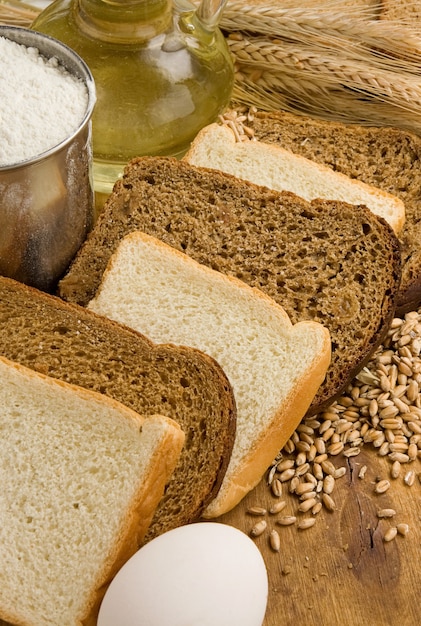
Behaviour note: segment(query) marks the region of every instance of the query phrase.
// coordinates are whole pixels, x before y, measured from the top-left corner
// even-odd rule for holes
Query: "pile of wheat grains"
[[[334,491],[336,481],[347,474],[346,458],[358,456],[364,446],[369,446],[389,461],[389,475],[380,478],[373,486],[373,495],[385,493],[397,481],[402,481],[408,488],[421,483],[421,309],[393,319],[385,341],[348,387],[345,393],[324,412],[316,416],[304,418],[268,470],[267,485],[274,499],[270,509],[257,505],[248,509],[248,513],[255,521],[251,524],[250,535],[255,538],[267,532],[269,544],[273,550],[278,551],[281,543],[279,532],[266,522],[269,515],[278,528],[294,525],[299,530],[309,529],[317,522],[317,514],[324,509],[332,513],[336,510]],[[253,131],[248,126],[255,112],[255,108],[237,107],[221,115],[220,122],[230,127],[239,141],[253,140]],[[406,523],[393,524],[396,510],[378,508],[378,518],[390,518],[391,524],[382,536],[385,542],[393,540],[398,534],[404,536],[410,531]],[[284,514],[288,507],[284,497],[287,492],[294,497],[296,508],[294,514]],[[361,465],[358,476],[363,481],[368,467]]]
[[[346,458],[358,456],[364,446],[369,446],[389,461],[389,475],[380,477],[373,486],[373,495],[385,493],[397,481],[402,481],[408,487],[421,483],[421,309],[393,320],[385,341],[349,386],[344,394],[323,413],[303,420],[274,461],[267,474],[267,485],[274,499],[270,510],[255,505],[247,510],[248,514],[259,519],[251,526],[250,535],[255,538],[267,531],[271,549],[278,551],[281,543],[279,532],[268,527],[266,516],[272,515],[277,527],[293,525],[301,531],[311,527],[316,523],[318,513],[323,509],[333,513],[336,508],[334,490],[336,481],[347,474]],[[407,523],[398,523],[387,528],[382,539],[387,542],[393,540],[398,534],[405,536],[410,531]],[[296,502],[296,513],[287,515],[282,514],[286,507],[285,492],[293,495]],[[378,508],[378,518],[390,518],[392,525],[396,510]],[[367,467],[362,464],[357,478],[364,480]]]

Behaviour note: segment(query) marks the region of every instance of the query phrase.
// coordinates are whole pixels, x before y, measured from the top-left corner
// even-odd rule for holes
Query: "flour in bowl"
[[[88,91],[83,81],[71,75],[65,68],[61,66],[56,58],[45,59],[37,49],[19,44],[4,37],[0,37],[0,160],[0,167],[17,163],[33,158],[56,146],[77,131],[86,114],[88,105]]]

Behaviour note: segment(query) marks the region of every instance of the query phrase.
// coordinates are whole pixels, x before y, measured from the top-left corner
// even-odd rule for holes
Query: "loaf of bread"
[[[0,278],[0,355],[49,376],[102,393],[145,415],[163,414],[175,420],[186,434],[186,441],[174,474],[158,507],[147,534],[146,541],[167,530],[198,519],[204,509],[218,491],[229,460],[234,440],[236,409],[231,385],[221,367],[210,357],[192,348],[156,345],[135,331],[121,326],[86,309],[68,304],[57,298],[46,294],[7,278]]]
[[[257,139],[263,142],[276,144],[314,161],[328,166],[337,171],[382,189],[404,201],[406,215],[405,224],[399,235],[402,261],[402,276],[397,305],[397,313],[401,315],[418,307],[421,301],[421,137],[403,130],[387,127],[360,126],[320,120],[279,111],[280,112],[258,112],[248,124],[254,132]]]
[[[300,322],[293,326],[284,310],[266,295],[243,282],[199,264],[183,253],[142,232],[133,232],[122,239],[110,260],[95,298],[89,303],[88,308],[141,332],[157,343],[170,343],[192,346],[210,355],[220,363],[233,387],[237,408],[237,425],[236,438],[227,471],[218,494],[203,512],[207,518],[220,516],[233,508],[261,479],[271,462],[293,433],[308,409],[326,373],[330,360],[331,349],[329,332],[320,324],[312,321]]]
[[[400,233],[405,221],[405,207],[402,200],[380,189],[351,178],[326,166],[312,161],[274,144],[267,144],[257,141],[237,141],[233,131],[227,126],[214,123],[201,129],[183,159],[194,165],[217,169],[257,184],[281,191],[290,191],[308,200],[319,198],[330,200],[340,200],[353,204],[364,204],[377,215],[384,218],[396,233]]]
[[[140,230],[184,252],[200,263],[240,279],[266,293],[285,309],[293,323],[303,320],[317,320],[329,329],[332,342],[332,362],[307,414],[318,412],[338,395],[369,358],[384,337],[395,311],[395,300],[400,278],[400,254],[398,240],[387,223],[366,208],[337,201],[316,200],[309,202],[289,192],[276,192],[218,171],[200,168],[175,159],[144,157],[133,160],[127,167],[123,178],[117,182],[93,230],[59,285],[59,292],[63,298],[86,306],[96,294],[109,258],[125,235],[134,230]]]
[[[155,510],[177,462],[184,440],[184,433],[174,421],[162,416],[151,416],[146,419],[117,402],[103,395],[53,379],[0,357],[0,479],[2,487],[0,491],[0,617],[14,623],[42,626],[78,626],[95,616],[107,585],[118,570],[136,551],[148,528]]]

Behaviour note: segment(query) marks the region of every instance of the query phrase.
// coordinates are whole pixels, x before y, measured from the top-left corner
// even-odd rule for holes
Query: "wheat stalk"
[[[358,74],[348,75],[345,67],[335,69],[336,81],[331,75],[321,72],[320,79],[316,79],[316,74],[304,73],[300,76],[293,72],[284,71],[280,72],[261,71],[256,74],[254,70],[248,72],[246,66],[238,66],[237,83],[245,81],[255,83],[268,92],[290,94],[294,93],[308,94],[309,104],[315,93],[323,93],[326,100],[330,99],[332,94],[341,92],[352,93],[360,99],[360,108],[362,108],[362,101],[386,102],[397,110],[405,111],[416,115],[421,120],[420,100],[421,96],[421,87],[417,84],[408,84],[403,80],[396,79],[394,83],[387,81],[387,78],[375,78],[371,75]]]
[[[403,102],[405,106],[410,105],[418,109],[421,101],[421,87],[419,77],[412,74],[397,73],[380,67],[373,68],[365,62],[354,59],[350,60],[337,54],[319,54],[311,49],[304,49],[291,44],[279,41],[276,46],[263,40],[256,38],[252,40],[244,38],[240,41],[228,39],[231,51],[238,64],[256,69],[269,70],[270,75],[284,77],[289,76],[295,80],[304,80],[334,87],[340,85],[377,96],[386,97],[398,103]]]
[[[300,68],[300,57],[314,58],[316,62],[323,62],[323,57],[333,57],[342,59],[347,63],[361,66],[365,65],[372,73],[385,70],[394,72],[420,76],[421,55],[417,60],[404,60],[393,57],[385,57],[376,51],[373,53],[355,49],[351,55],[348,49],[342,44],[336,47],[322,45],[318,46],[308,46],[285,39],[277,38],[267,38],[260,36],[253,37],[237,32],[227,35],[227,41],[235,60],[245,63],[260,64],[265,67],[271,63],[275,69],[279,63],[284,63],[285,53],[295,58]]]
[[[235,0],[228,4],[222,17],[221,28],[227,32],[243,31],[298,41],[306,46],[314,44],[337,47],[339,45],[346,46],[352,55],[353,50],[361,48],[382,50],[383,54],[391,56],[401,56],[421,59],[421,35],[419,29],[406,24],[376,19],[372,10],[365,11],[357,6],[339,10],[334,8],[298,8],[271,6],[250,5],[243,0]]]
[[[421,134],[421,115],[410,115],[385,101],[365,100],[354,93],[343,90],[333,90],[328,92],[312,83],[307,88],[300,86],[292,90],[290,84],[289,89],[280,89],[278,84],[278,91],[269,91],[265,85],[259,84],[246,78],[235,83],[233,95],[233,101],[246,106],[254,106],[261,110],[277,110],[281,109],[295,114],[300,113],[318,118],[361,125],[392,126],[398,127]]]
[[[28,27],[37,16],[39,14],[39,10],[16,0],[0,0],[0,24],[15,26],[19,26]]]
[[[242,103],[268,109],[285,109],[294,112],[300,111],[318,117],[363,123],[395,125],[417,132],[421,131],[421,83],[420,78],[421,56],[421,39],[415,29],[411,29],[414,39],[407,38],[407,32],[394,23],[373,22],[368,25],[376,37],[376,45],[372,48],[373,39],[351,38],[362,25],[367,34],[367,20],[362,20],[360,9],[347,9],[339,19],[334,11],[315,12],[307,8],[249,7],[247,3],[237,1],[227,7],[236,11],[236,28],[243,19],[250,26],[250,15],[257,19],[253,31],[263,33],[256,35],[239,31],[227,33],[226,38],[236,65],[235,99]],[[399,45],[406,55],[395,55]],[[359,17],[353,20],[348,19],[354,10]],[[341,29],[335,32],[329,25]],[[412,49],[405,49],[409,41]],[[347,45],[350,39],[354,45]]]

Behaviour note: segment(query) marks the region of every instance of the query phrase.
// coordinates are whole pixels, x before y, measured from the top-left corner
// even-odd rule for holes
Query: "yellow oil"
[[[55,37],[75,50],[86,62],[94,76],[97,94],[97,103],[92,117],[94,162],[93,173],[96,194],[108,194],[127,163],[133,157],[147,155],[182,156],[199,130],[216,119],[229,102],[233,84],[233,66],[226,43],[219,29],[207,30],[198,20],[194,11],[183,9],[180,13],[168,12],[168,0],[162,0],[164,8],[159,21],[159,29],[151,27],[152,37],[148,39],[148,20],[144,21],[137,30],[133,24],[120,36],[120,22],[113,31],[114,22],[110,22],[110,15],[118,18],[118,6],[113,5],[105,7],[108,11],[102,23],[97,17],[93,27],[80,18],[84,0],[57,0],[39,15],[31,28]],[[101,8],[101,2],[96,0],[96,6]]]

